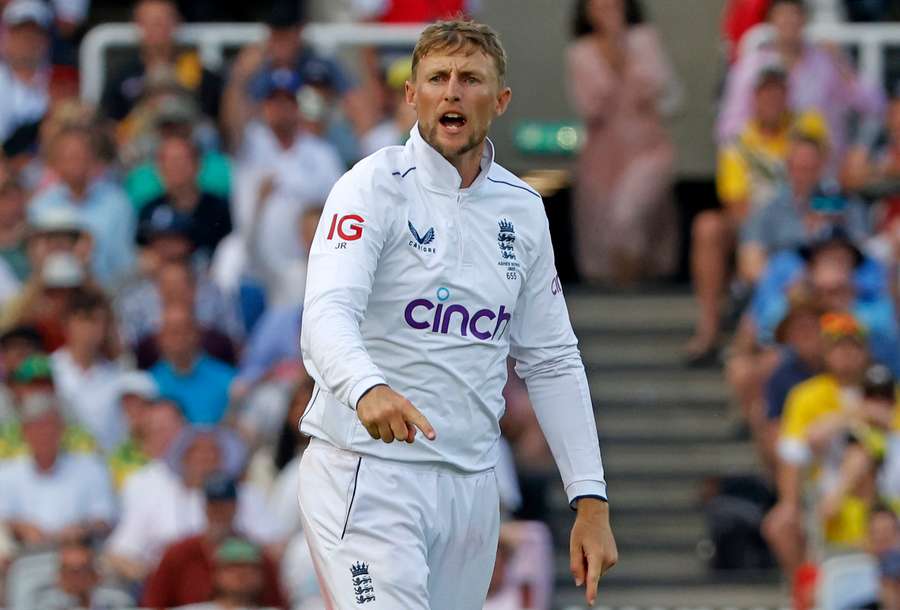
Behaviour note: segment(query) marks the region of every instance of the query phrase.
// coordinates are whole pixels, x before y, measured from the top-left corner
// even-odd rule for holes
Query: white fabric
[[[0,519],[25,521],[50,534],[57,533],[70,526],[100,521],[111,523],[115,516],[115,502],[111,484],[105,464],[97,456],[61,454],[50,473],[40,473],[31,457],[20,458],[4,466],[0,479]]]
[[[301,530],[291,538],[285,550],[280,566],[280,580],[289,600],[289,607],[295,610],[326,610],[321,596],[313,562],[305,535]],[[294,498],[294,505],[296,510],[296,492]],[[298,470],[299,466],[293,469]]]
[[[0,63],[0,89],[3,93],[0,97],[0,141],[5,141],[17,127],[39,120],[47,111],[49,99],[47,93],[47,76],[42,74],[32,83],[26,83],[16,78],[6,64]]]
[[[127,425],[120,401],[120,380],[124,371],[118,364],[107,361],[96,362],[87,370],[81,368],[73,359],[67,348],[60,348],[50,356],[55,388],[67,409],[74,417],[76,421],[90,433],[105,451],[110,451],[126,439],[127,433]]]
[[[127,481],[122,493],[122,519],[111,535],[107,548],[112,554],[153,565],[158,561],[167,546],[178,539],[201,533],[206,528],[205,501],[202,490],[186,488],[179,477],[162,461],[154,461],[132,475]],[[238,491],[238,503],[235,528],[262,545],[279,541],[285,534],[284,528],[270,517],[263,496],[251,486],[240,485]]]
[[[607,496],[588,384],[555,269],[547,219],[539,194],[493,161],[493,146],[487,142],[479,176],[468,189],[460,189],[461,178],[453,166],[422,139],[416,124],[405,147],[388,147],[360,162],[338,182],[329,197],[310,253],[301,345],[305,365],[318,387],[302,421],[302,431],[359,453],[408,462],[442,463],[470,473],[493,468],[498,461],[499,420],[505,408],[502,393],[507,377],[506,359],[509,354],[517,361],[517,372],[526,382],[534,408],[557,463],[570,501],[582,495]],[[362,394],[378,383],[387,383],[421,410],[435,428],[437,437],[433,443],[420,434],[414,444],[374,441],[356,418],[355,407]]]
[[[498,491],[493,470],[466,475],[445,467],[404,464],[349,452],[313,438],[301,461],[299,495],[303,525],[326,601],[335,610],[354,610],[361,606],[371,610],[478,610],[485,599],[495,560],[499,530]],[[350,572],[357,565],[366,565],[366,574]]]
[[[299,133],[291,148],[284,150],[267,127],[257,121],[247,126],[242,149],[238,157],[234,178],[235,183],[232,216],[238,229],[244,236],[248,235],[262,181],[271,175],[274,179],[274,189],[268,198],[260,223],[259,234],[264,236],[259,245],[260,256],[264,257],[268,268],[281,268],[285,260],[303,257],[299,234],[299,216],[308,207],[322,204],[334,184],[343,172],[343,165],[335,148],[325,140],[309,134]]]
[[[84,22],[86,18],[91,4],[90,0],[52,0],[52,4],[57,18],[71,23],[80,24]]]

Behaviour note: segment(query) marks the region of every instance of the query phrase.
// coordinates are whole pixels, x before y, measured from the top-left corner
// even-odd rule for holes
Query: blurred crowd
[[[411,47],[359,48],[352,69],[304,44],[302,2],[274,2],[266,20],[266,39],[240,49],[220,72],[204,65],[197,51],[175,41],[184,8],[197,21],[233,18],[225,4],[168,0],[135,0],[131,12],[140,37],[136,48],[119,50],[96,107],[79,97],[78,46],[90,8],[89,0],[0,0],[0,454],[0,605],[13,609],[180,607],[203,609],[324,607],[299,520],[297,498],[298,461],[306,443],[296,427],[314,388],[298,354],[308,250],[330,187],[352,163],[384,146],[404,143],[415,118],[402,93],[410,73]],[[506,515],[488,609],[549,608],[554,573],[549,527],[537,521],[512,520],[513,513],[534,517],[546,512],[544,488],[552,463],[520,382],[513,378],[507,390],[510,414],[503,423],[507,441],[500,476]],[[478,3],[461,0],[357,0],[349,4],[359,21],[418,23],[477,10]]]
[[[817,588],[843,568],[847,579],[852,607],[900,608],[900,418],[895,387],[900,364],[897,305],[900,301],[900,92],[887,64],[888,84],[864,81],[847,50],[833,43],[812,41],[808,29],[815,20],[888,21],[898,18],[895,2],[839,0],[729,0],[724,8],[722,35],[724,77],[718,101],[718,118],[710,134],[719,146],[715,180],[719,203],[693,217],[689,246],[689,262],[699,314],[695,335],[686,347],[688,365],[700,367],[724,363],[732,395],[765,469],[764,478],[721,483],[717,501],[707,504],[719,567],[765,568],[775,558],[793,589],[795,608],[810,608]],[[574,205],[579,271],[584,280],[623,286],[669,273],[677,235],[672,197],[674,158],[666,123],[678,94],[664,48],[638,2],[630,0],[586,0],[579,3],[574,37],[567,54],[570,97],[586,128],[586,145],[579,159]]]

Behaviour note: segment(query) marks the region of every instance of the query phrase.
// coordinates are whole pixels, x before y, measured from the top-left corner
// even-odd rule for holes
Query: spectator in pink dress
[[[592,283],[607,281],[622,285],[632,284],[642,277],[663,275],[674,270],[676,242],[675,212],[669,197],[674,168],[674,149],[663,123],[667,94],[678,89],[656,31],[642,22],[639,5],[632,0],[583,0],[578,3],[575,26],[576,39],[567,50],[568,86],[573,103],[587,130],[587,140],[578,163],[574,213],[577,262],[582,279]]]
[[[882,91],[862,82],[845,56],[836,47],[811,44],[804,39],[807,11],[803,0],[774,0],[769,10],[769,21],[773,30],[772,40],[767,44],[745,51],[729,73],[716,130],[719,142],[725,142],[739,134],[750,116],[753,96],[754,79],[761,66],[779,60],[789,69],[789,103],[794,111],[816,110],[824,116],[828,124],[834,161],[839,160],[849,144],[848,122],[851,112],[860,113],[865,119],[878,118],[883,111],[885,103]]]

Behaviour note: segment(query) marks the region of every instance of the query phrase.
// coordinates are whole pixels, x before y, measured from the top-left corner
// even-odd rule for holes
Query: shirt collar
[[[475,190],[485,181],[493,163],[494,157],[494,147],[490,139],[486,138],[481,160],[479,174],[468,189],[460,189],[462,179],[456,168],[424,139],[420,133],[418,121],[416,122],[410,132],[409,144],[416,169],[416,178],[426,186],[435,190],[446,192],[457,192],[461,190]]]

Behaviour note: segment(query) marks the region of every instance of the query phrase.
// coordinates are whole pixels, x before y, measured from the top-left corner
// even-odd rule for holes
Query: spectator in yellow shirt
[[[829,313],[821,317],[820,324],[823,339],[825,372],[798,385],[788,395],[778,445],[778,463],[777,472],[778,502],[766,518],[763,527],[763,533],[777,557],[786,575],[791,576],[806,558],[802,503],[804,473],[811,464],[827,469],[840,463],[843,448],[834,441],[844,441],[848,423],[862,404],[862,382],[869,360],[864,329],[849,313]],[[857,533],[843,531],[836,525],[826,532],[834,542],[853,542]],[[829,478],[820,472],[819,481]]]

